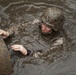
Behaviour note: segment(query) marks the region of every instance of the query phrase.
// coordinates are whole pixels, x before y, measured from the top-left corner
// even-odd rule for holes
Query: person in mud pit
[[[45,43],[47,43],[47,41],[52,41],[50,42],[49,42],[51,46],[50,45],[50,49],[53,49],[58,46],[62,44],[63,44],[63,38],[61,34],[60,36],[60,33],[62,30],[64,22],[64,16],[62,10],[56,7],[50,7],[48,8],[44,11],[42,16],[41,16],[39,20],[37,19],[36,18],[33,22],[29,23],[26,23],[21,25],[13,26],[8,29],[8,28],[5,30],[0,29],[0,35],[2,35],[4,39],[5,38],[6,38],[12,35],[13,34],[15,34],[18,29],[22,27],[23,28],[25,28],[25,32],[26,34],[26,30],[30,32],[31,33],[27,35],[32,35],[33,33],[35,34],[33,35],[39,35],[39,39],[40,37],[41,36],[47,38]],[[26,48],[22,45],[18,44],[14,44],[16,45],[12,45],[11,48],[15,51],[20,51],[23,55],[27,55],[31,53],[33,51]],[[34,32],[36,32],[37,29],[39,29],[38,33],[39,34],[35,33]],[[26,39],[26,36],[29,40],[31,38],[28,37],[26,35],[24,39]],[[36,47],[37,50],[37,47],[38,46],[38,48],[40,48],[37,44],[35,47]],[[45,49],[46,46],[45,45],[43,49]],[[34,39],[33,41],[35,41],[35,36]],[[39,42],[37,38],[36,36],[37,41]],[[33,39],[32,37],[31,41]],[[36,26],[38,27],[35,27]],[[33,29],[34,27],[34,30]],[[49,37],[51,38],[48,38]],[[50,40],[47,40],[48,39]],[[26,41],[27,43],[27,40]]]

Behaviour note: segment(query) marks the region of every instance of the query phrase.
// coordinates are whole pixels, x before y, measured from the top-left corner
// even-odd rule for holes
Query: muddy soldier
[[[22,39],[21,40],[21,41],[25,41],[24,44],[25,45],[18,44],[12,45],[11,48],[15,51],[20,51],[23,55],[27,55],[33,51],[33,50],[36,51],[34,50],[38,51],[36,50],[43,52],[45,52],[45,54],[50,51],[56,48],[57,50],[57,48],[62,46],[64,42],[64,39],[62,33],[64,21],[64,16],[62,10],[56,7],[51,7],[49,8],[48,8],[44,11],[42,16],[41,16],[39,20],[37,19],[36,19],[32,22],[27,23],[19,25],[13,26],[9,28],[8,28],[5,30],[0,29],[0,35],[4,36],[3,37],[3,38],[7,38],[13,34],[15,34],[19,28],[25,28],[25,33],[26,33],[25,35],[27,35]],[[28,33],[27,34],[26,32],[30,32]],[[28,41],[29,43],[27,46]]]

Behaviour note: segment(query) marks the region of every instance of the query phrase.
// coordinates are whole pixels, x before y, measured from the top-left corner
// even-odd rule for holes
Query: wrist
[[[31,51],[29,50],[27,50],[27,55],[30,55],[31,53]]]
[[[26,49],[23,49],[19,50],[23,55],[27,55],[27,50]]]

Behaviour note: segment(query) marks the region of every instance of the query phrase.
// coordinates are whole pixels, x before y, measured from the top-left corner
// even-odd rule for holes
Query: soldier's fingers
[[[10,46],[12,47],[20,47],[20,45],[16,44],[14,45]]]
[[[3,38],[6,38],[6,36],[3,36]]]
[[[17,48],[19,46],[14,45],[10,47],[14,48]]]
[[[15,49],[13,50],[18,49],[19,50],[21,48],[16,48],[12,47],[12,49]]]
[[[16,49],[12,49],[15,51],[19,51],[21,49],[14,48]]]
[[[0,35],[4,34],[5,35],[6,34],[5,31],[1,30],[0,31]]]
[[[14,49],[18,48],[19,49],[21,47],[14,46],[10,48]]]
[[[0,35],[2,35],[2,32],[0,32]]]

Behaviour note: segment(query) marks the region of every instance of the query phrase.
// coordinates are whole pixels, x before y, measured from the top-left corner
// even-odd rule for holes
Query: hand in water
[[[0,30],[0,35],[4,36],[3,37],[3,38],[7,38],[9,35],[9,33],[8,32],[1,29]]]
[[[20,51],[23,55],[27,55],[27,51],[22,45],[14,44],[16,45],[12,45],[11,48],[15,51]]]

